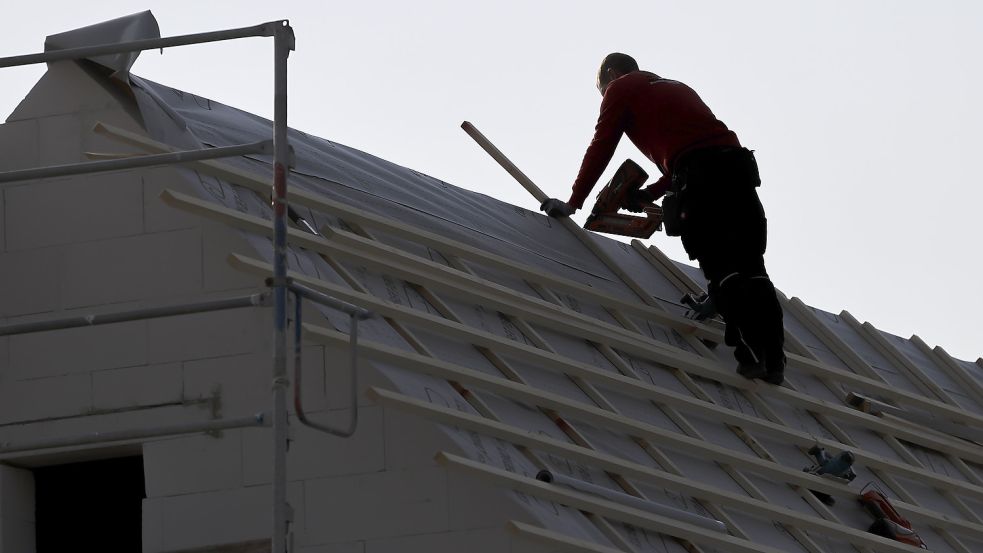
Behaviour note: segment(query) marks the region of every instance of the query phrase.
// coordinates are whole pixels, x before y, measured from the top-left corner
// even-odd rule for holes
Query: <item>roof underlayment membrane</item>
[[[755,549],[791,552],[896,551],[897,542],[859,542],[849,531],[865,531],[872,518],[842,493],[833,507],[823,506],[789,473],[810,465],[809,443],[836,444],[857,454],[855,491],[871,482],[896,500],[934,552],[983,551],[983,451],[976,443],[936,430],[931,420],[968,427],[983,419],[983,396],[965,381],[983,382],[983,367],[950,358],[917,342],[880,332],[847,316],[810,308],[795,300],[783,301],[791,358],[785,386],[779,388],[735,378],[730,347],[707,347],[679,317],[685,310],[675,303],[688,280],[703,283],[697,270],[597,234],[589,238],[648,294],[643,298],[570,231],[546,216],[450,184],[337,143],[292,130],[288,134],[296,159],[289,176],[289,187],[348,207],[362,223],[296,203],[293,208],[316,229],[334,229],[315,241],[351,243],[354,253],[336,256],[291,244],[288,269],[318,282],[361,293],[463,330],[450,332],[411,316],[378,318],[361,323],[360,336],[368,363],[390,380],[392,397],[417,400],[433,407],[497,421],[524,434],[581,448],[588,455],[575,458],[531,444],[522,446],[453,424],[440,424],[444,433],[470,460],[531,480],[541,468],[728,524],[730,537]],[[149,137],[178,149],[234,145],[270,139],[272,128],[269,120],[132,75],[128,77]],[[683,553],[688,545],[706,553],[736,550],[706,537],[682,538],[686,531],[645,525],[607,511],[588,517],[589,507],[571,508],[537,493],[538,488],[512,486],[511,497],[546,529],[617,550]],[[268,196],[193,167],[179,170],[198,189],[199,201],[270,221]],[[902,408],[898,416],[877,417],[849,408],[843,397],[852,390]],[[586,462],[592,455],[624,461],[679,480],[680,484],[615,473],[609,464]],[[273,159],[257,155],[220,162],[269,182]],[[420,358],[476,373],[469,381],[428,375]],[[255,250],[253,266],[273,262],[269,237],[241,229]],[[323,308],[320,321],[309,315],[308,323],[347,334],[349,318]],[[420,230],[474,248],[475,255],[450,254]],[[645,305],[670,317],[650,317],[625,305]],[[397,355],[373,354],[389,347],[418,361],[402,364]],[[519,273],[496,260],[482,259],[482,252],[532,271]],[[777,521],[764,505],[792,513],[785,523]],[[373,229],[363,214],[376,215],[392,224]],[[598,292],[585,296],[565,285],[571,281]],[[535,349],[554,361],[536,362]],[[478,376],[515,387],[488,385]],[[497,346],[488,336],[520,347]],[[503,480],[489,477],[490,485],[510,485]],[[800,521],[832,522],[829,527]]]

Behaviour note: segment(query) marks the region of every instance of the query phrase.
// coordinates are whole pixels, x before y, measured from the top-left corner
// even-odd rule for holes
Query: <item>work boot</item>
[[[750,363],[740,362],[739,360],[737,371],[738,374],[748,379],[764,379],[768,374],[766,366],[763,362]]]
[[[783,352],[778,356],[768,359],[765,364],[766,372],[765,376],[760,379],[766,382],[775,385],[781,385],[784,381],[784,374],[787,362],[786,357]]]
[[[736,330],[736,325],[728,325],[728,328],[735,328],[734,335],[738,336],[734,350],[734,357],[738,362],[737,373],[742,376],[749,379],[762,378],[767,374],[767,369],[764,360],[764,356],[750,348],[740,337],[740,330]]]

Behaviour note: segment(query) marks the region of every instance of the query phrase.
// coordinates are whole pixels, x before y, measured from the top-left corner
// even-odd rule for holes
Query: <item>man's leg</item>
[[[744,337],[755,351],[760,351],[766,374],[765,380],[776,384],[781,383],[785,367],[783,313],[774,287],[764,268],[763,258],[759,255],[751,266],[746,267],[742,272],[743,278],[740,287],[742,332]]]
[[[734,354],[739,364],[737,372],[749,378],[761,378],[776,384],[782,383],[785,364],[783,314],[774,289],[765,269],[763,255],[766,245],[766,220],[762,217],[756,194],[752,192],[750,196],[735,199],[732,206],[736,207],[746,203],[745,208],[722,213],[715,221],[723,222],[705,229],[698,258],[716,305],[726,324],[725,343],[735,348]]]
[[[762,364],[764,360],[764,350],[756,347],[753,341],[754,336],[748,336],[746,331],[751,321],[747,320],[748,309],[745,299],[745,276],[740,270],[740,266],[727,249],[716,247],[709,247],[699,259],[700,266],[708,282],[708,290],[718,311],[725,323],[725,343],[734,348],[734,355],[740,367],[750,368]]]

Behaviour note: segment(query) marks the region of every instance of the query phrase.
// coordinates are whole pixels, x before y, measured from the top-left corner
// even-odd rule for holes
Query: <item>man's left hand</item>
[[[630,212],[639,213],[643,211],[645,206],[650,205],[654,202],[655,198],[652,193],[644,189],[637,190],[628,192],[623,207]]]
[[[549,216],[555,218],[564,217],[568,217],[574,213],[577,210],[562,200],[554,198],[552,198],[543,202],[540,208],[540,210],[545,212]]]

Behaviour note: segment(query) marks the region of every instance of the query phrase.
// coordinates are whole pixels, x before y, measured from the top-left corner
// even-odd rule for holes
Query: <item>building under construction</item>
[[[738,376],[719,321],[694,322],[678,298],[702,291],[702,275],[638,241],[626,244],[286,127],[286,74],[294,36],[286,21],[165,39],[149,11],[47,38],[45,54],[3,58],[0,67],[47,62],[48,70],[0,128],[0,552],[41,553],[67,549],[158,552],[396,553],[429,552],[761,553],[908,552],[972,553],[983,551],[983,361],[960,361],[918,339],[889,335],[845,312],[831,314],[782,295],[789,364],[784,385],[774,386]],[[265,35],[277,58],[274,122],[137,76],[129,71],[140,50]],[[531,184],[472,126],[470,134],[535,193]]]

